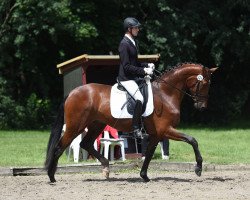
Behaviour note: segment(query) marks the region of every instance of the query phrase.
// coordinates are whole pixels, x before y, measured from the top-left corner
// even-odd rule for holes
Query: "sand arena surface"
[[[7,200],[11,199],[40,200],[63,200],[70,199],[74,200],[87,199],[99,199],[97,200],[107,199],[111,200],[116,199],[155,199],[186,199],[184,200],[217,199],[233,200],[240,199],[250,199],[250,171],[233,171],[211,172],[203,172],[202,177],[197,177],[194,172],[163,172],[149,171],[148,175],[151,181],[145,184],[139,176],[139,172],[125,173],[110,173],[110,180],[106,180],[101,173],[89,174],[84,173],[72,174],[56,174],[57,183],[53,184],[49,184],[47,175],[31,176],[0,176],[0,199]]]

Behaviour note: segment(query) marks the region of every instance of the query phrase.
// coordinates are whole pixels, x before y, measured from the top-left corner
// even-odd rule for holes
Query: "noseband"
[[[202,85],[202,80],[197,80],[196,84],[195,88],[196,86],[196,90],[194,95],[191,95],[192,99],[195,101],[193,102],[201,102],[206,101],[209,97],[209,95],[203,95],[199,94],[200,88],[201,83]],[[198,76],[200,76],[199,74]]]
[[[189,93],[184,90],[180,89],[176,87],[171,83],[167,82],[161,78],[161,77],[154,74],[153,74],[156,78],[160,80],[164,83],[179,91],[184,94],[190,97],[194,102],[199,103],[197,102],[202,102],[208,99],[210,97],[207,95],[203,95],[199,94],[200,88],[201,82],[202,84],[203,77],[202,75],[198,75],[197,77],[197,81],[195,86],[196,88],[195,94],[194,95]],[[155,69],[154,71],[155,71],[161,75],[163,74],[159,71]]]

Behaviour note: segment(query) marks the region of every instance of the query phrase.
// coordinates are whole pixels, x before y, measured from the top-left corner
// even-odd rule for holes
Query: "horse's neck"
[[[180,97],[181,92],[178,90],[183,90],[185,89],[185,85],[186,79],[183,79],[182,76],[183,76],[179,71],[175,71],[170,74],[162,78],[163,81],[160,81],[160,86],[164,93],[169,96],[176,96]]]
[[[162,98],[164,99],[168,100],[166,101],[172,100],[172,103],[179,107],[183,98],[184,94],[185,91],[186,93],[186,81],[189,76],[193,73],[194,67],[192,66],[188,67],[187,65],[187,67],[183,67],[174,70],[168,74],[163,75],[162,80],[158,80],[160,81],[153,86],[161,90],[160,91],[161,95],[166,96],[166,98]]]

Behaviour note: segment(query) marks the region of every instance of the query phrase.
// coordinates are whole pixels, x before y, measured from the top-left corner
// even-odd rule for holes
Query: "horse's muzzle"
[[[207,107],[207,103],[205,102],[195,102],[194,105],[194,107],[200,111],[204,111]]]

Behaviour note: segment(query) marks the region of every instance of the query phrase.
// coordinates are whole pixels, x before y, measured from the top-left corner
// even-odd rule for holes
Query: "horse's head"
[[[190,92],[192,97],[194,101],[194,106],[196,109],[203,110],[206,108],[207,108],[208,94],[211,81],[211,77],[212,73],[218,68],[211,68],[211,69],[201,66],[199,66],[199,70],[198,74],[196,73],[187,78],[186,82],[186,86]]]

